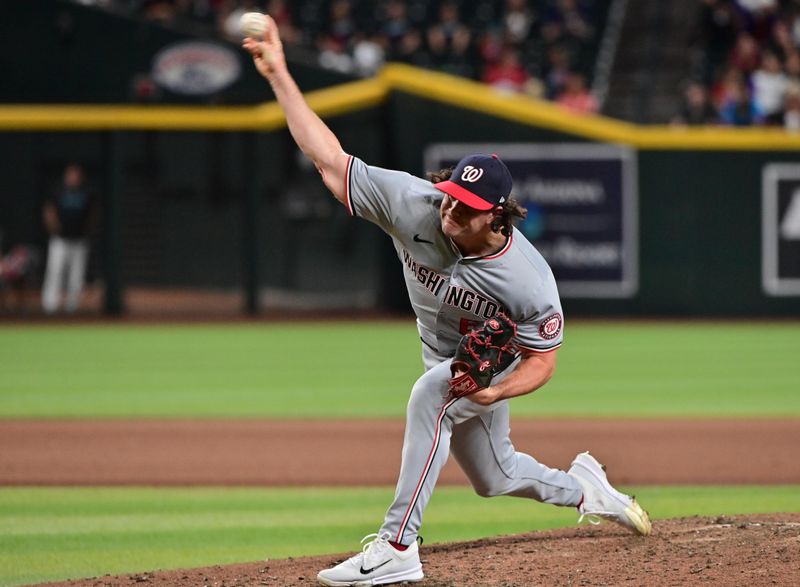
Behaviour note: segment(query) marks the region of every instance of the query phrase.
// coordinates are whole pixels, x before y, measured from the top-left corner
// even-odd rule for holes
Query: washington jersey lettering
[[[392,239],[403,268],[410,301],[417,317],[418,330],[423,341],[443,355],[452,356],[466,326],[480,323],[502,311],[518,324],[518,332],[515,341],[520,347],[541,352],[551,351],[561,345],[563,338],[563,316],[555,280],[545,260],[527,239],[515,228],[502,250],[483,257],[464,257],[441,229],[439,208],[443,194],[428,181],[406,173],[367,165],[358,158],[352,157],[348,161],[346,179],[346,202],[349,213],[379,225]]]

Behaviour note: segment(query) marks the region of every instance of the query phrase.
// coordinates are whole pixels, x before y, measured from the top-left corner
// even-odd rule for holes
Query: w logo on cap
[[[461,180],[468,182],[473,183],[479,180],[482,176],[485,171],[481,168],[477,168],[470,165],[465,166],[461,176]]]
[[[511,174],[503,162],[495,155],[489,155],[478,153],[462,158],[453,170],[451,177],[444,181],[433,184],[437,189],[447,194],[453,198],[476,210],[487,211],[503,203],[508,197],[511,191],[512,183]]]

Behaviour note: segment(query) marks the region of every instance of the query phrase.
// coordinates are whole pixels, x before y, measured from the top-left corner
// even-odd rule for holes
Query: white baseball
[[[267,28],[267,20],[264,14],[257,12],[247,12],[242,15],[239,23],[239,27],[242,34],[247,37],[262,38]]]

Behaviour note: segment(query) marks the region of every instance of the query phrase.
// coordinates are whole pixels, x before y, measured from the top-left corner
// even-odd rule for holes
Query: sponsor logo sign
[[[206,42],[181,42],[167,46],[156,54],[153,63],[153,80],[162,87],[176,93],[190,95],[204,95],[216,93],[234,83],[240,77],[240,66],[237,54],[223,46]]]
[[[554,272],[562,297],[581,298],[624,298],[634,296],[638,289],[638,202],[635,152],[623,147],[589,144],[482,144],[433,144],[425,152],[425,166],[428,171],[456,164],[463,156],[473,153],[497,153],[510,170],[514,182],[512,194],[528,211],[528,218],[517,226],[545,257]]]
[[[765,166],[762,173],[762,287],[767,294],[773,296],[800,296],[800,163],[776,163]]]

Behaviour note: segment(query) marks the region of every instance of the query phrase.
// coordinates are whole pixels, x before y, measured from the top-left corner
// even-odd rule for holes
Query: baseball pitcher
[[[509,400],[541,388],[555,372],[557,350],[563,341],[564,321],[555,280],[545,260],[511,223],[526,213],[511,196],[512,179],[503,161],[495,154],[474,154],[464,157],[455,167],[421,179],[403,172],[374,167],[344,152],[331,130],[311,111],[287,69],[278,32],[271,18],[262,39],[246,38],[243,44],[261,74],[268,80],[286,116],[291,134],[301,149],[315,164],[325,184],[350,213],[379,225],[391,238],[402,266],[410,300],[416,315],[425,372],[412,387],[408,408],[401,467],[395,497],[378,532],[367,537],[362,551],[335,567],[319,572],[318,582],[328,586],[375,585],[423,579],[417,539],[425,508],[448,456],[452,452],[478,494],[485,497],[505,495],[528,498],[555,505],[576,507],[582,518],[611,520],[643,536],[652,530],[648,515],[632,498],[612,488],[602,467],[589,453],[578,454],[567,472],[548,467],[514,448],[509,435]]]

